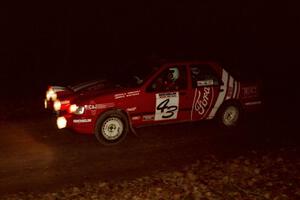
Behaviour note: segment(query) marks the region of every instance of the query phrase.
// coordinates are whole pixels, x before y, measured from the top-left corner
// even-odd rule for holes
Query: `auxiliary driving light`
[[[54,105],[53,106],[55,111],[59,111],[61,108],[61,102],[59,100],[55,100],[54,103]]]
[[[57,125],[58,129],[62,129],[66,127],[67,125],[67,121],[65,117],[58,117],[57,120]]]
[[[57,95],[55,91],[53,89],[49,89],[46,93],[46,99],[49,100],[55,101],[57,99]]]

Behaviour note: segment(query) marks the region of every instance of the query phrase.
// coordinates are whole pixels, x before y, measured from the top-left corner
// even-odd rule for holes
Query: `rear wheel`
[[[117,111],[109,111],[105,113],[97,120],[97,121],[95,129],[95,133],[96,137],[100,143],[107,145],[111,145],[116,144],[122,141],[126,136],[128,132],[128,121],[126,115],[121,112]]]
[[[226,104],[221,107],[218,114],[218,120],[220,124],[223,128],[232,128],[237,127],[240,123],[242,115],[242,112],[239,105],[234,103],[229,103],[231,104]]]

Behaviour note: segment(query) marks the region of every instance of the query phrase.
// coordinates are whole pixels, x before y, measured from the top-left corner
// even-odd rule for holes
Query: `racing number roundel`
[[[173,92],[169,93],[164,93],[156,94],[156,101],[155,120],[161,120],[176,119],[177,117],[178,110],[179,106],[179,97],[178,92]]]

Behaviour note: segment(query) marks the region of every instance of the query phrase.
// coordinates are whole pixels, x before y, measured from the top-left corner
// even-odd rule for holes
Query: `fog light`
[[[67,121],[65,117],[58,117],[57,120],[57,125],[58,129],[62,129],[66,127],[67,125]]]

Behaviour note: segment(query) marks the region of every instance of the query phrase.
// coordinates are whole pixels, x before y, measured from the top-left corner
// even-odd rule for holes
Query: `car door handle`
[[[185,92],[181,92],[178,94],[182,95],[186,95],[188,93]]]

